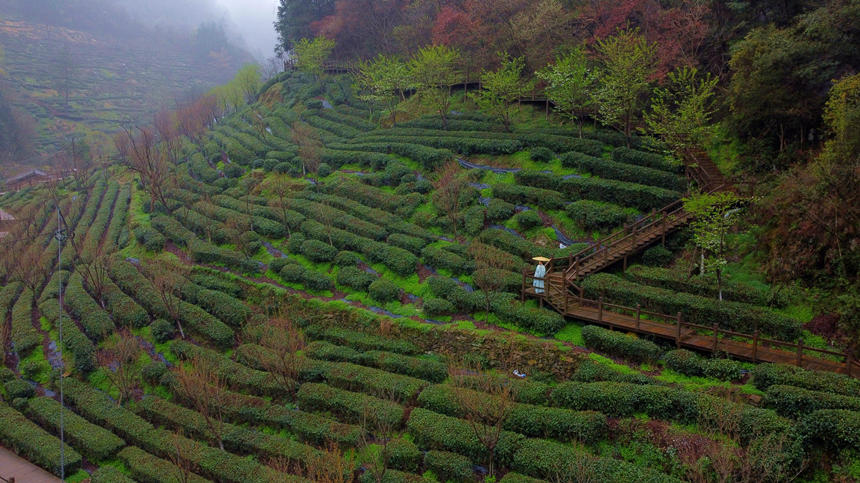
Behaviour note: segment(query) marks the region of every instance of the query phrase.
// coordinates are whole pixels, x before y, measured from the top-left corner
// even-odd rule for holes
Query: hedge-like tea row
[[[127,476],[114,466],[102,466],[93,472],[90,479],[91,483],[135,483],[135,480]],[[127,463],[126,466],[130,466]]]
[[[705,426],[724,427],[719,425],[732,423],[737,426],[738,432],[745,441],[767,434],[789,430],[793,426],[790,421],[777,415],[774,411],[731,402],[719,397],[664,386],[606,382],[585,383],[567,382],[559,385],[552,391],[551,398],[554,405],[576,410],[593,410],[600,411],[611,417],[625,417],[640,413],[644,413],[654,418],[664,419],[685,423],[697,423]]]
[[[637,265],[631,267],[625,272],[626,276],[637,283],[714,298],[718,298],[717,280],[713,277],[691,277],[666,268]],[[788,297],[783,293],[779,293],[769,290],[762,290],[749,285],[729,281],[724,279],[722,283],[722,295],[724,300],[728,300],[766,306],[772,304],[778,307],[784,307],[788,302]]]
[[[363,392],[374,396],[393,399],[399,401],[408,401],[414,399],[429,382],[408,376],[390,373],[382,370],[348,363],[332,363],[323,376],[327,383],[333,386],[352,391]]]
[[[180,300],[179,305],[179,317],[185,329],[189,329],[206,338],[220,348],[225,349],[233,346],[235,333],[230,327],[220,320],[199,307]]]
[[[655,380],[638,372],[626,373],[616,370],[608,365],[587,359],[581,362],[571,378],[572,381],[587,382],[609,381],[639,384],[655,384]]]
[[[592,443],[602,440],[608,432],[606,416],[596,411],[572,411],[567,409],[515,403],[503,425],[504,429],[528,436],[558,439],[567,441],[575,440],[587,443]],[[455,417],[464,417],[464,413],[454,391],[467,391],[466,396],[489,401],[499,397],[467,389],[456,389],[446,385],[433,385],[424,389],[418,399],[419,405],[425,409]]]
[[[285,281],[289,283],[295,283],[304,285],[307,289],[315,291],[324,291],[333,289],[333,282],[327,275],[304,267],[294,260],[288,260],[288,263],[284,264],[279,272],[279,276]]]
[[[342,328],[325,328],[317,326],[309,326],[305,328],[305,335],[311,339],[317,340],[322,339],[341,345],[350,347],[362,351],[378,350],[398,353],[408,355],[415,355],[421,352],[417,346],[410,342],[403,340],[394,339],[373,335]]]
[[[154,456],[134,446],[128,446],[118,453],[119,458],[129,470],[132,476],[139,481],[177,481],[181,475],[185,478],[185,473],[178,467],[169,461]],[[205,483],[210,481],[192,472],[187,478],[187,483]],[[95,481],[95,474],[92,480]],[[116,481],[111,479],[106,481]]]
[[[162,300],[155,289],[146,277],[140,272],[136,266],[117,255],[111,261],[109,268],[109,274],[112,281],[125,293],[133,298],[155,318],[166,318],[170,315]]]
[[[462,137],[442,136],[400,136],[383,132],[378,134],[363,136],[356,141],[363,143],[412,143],[439,149],[446,149],[467,156],[475,154],[501,155],[514,153],[521,150],[525,147],[523,143],[515,139],[489,139]]]
[[[496,297],[491,302],[492,311],[496,315],[503,321],[512,323],[519,327],[539,333],[548,335],[554,334],[563,328],[567,324],[563,316],[556,312],[547,309],[535,308],[522,304],[518,301],[512,300],[508,297]]]
[[[698,354],[684,349],[678,349],[666,353],[664,357],[667,367],[680,373],[690,376],[702,376],[716,378],[721,380],[732,381],[739,379],[741,376],[741,370],[742,366],[739,362],[727,359],[709,359],[700,357]]]
[[[64,300],[65,305],[69,308],[70,313],[79,321],[84,331],[89,338],[96,342],[100,341],[115,330],[114,324],[107,312],[84,290],[82,276],[76,272],[70,276]]]
[[[580,226],[587,230],[600,230],[607,231],[624,223],[635,215],[635,211],[615,204],[590,200],[578,200],[566,206],[565,210],[568,216]]]
[[[193,207],[198,212],[210,215],[217,220],[222,222],[226,222],[233,219],[238,220],[249,221],[254,231],[264,236],[275,238],[283,238],[286,234],[286,229],[280,221],[275,220],[262,216],[258,216],[253,213],[253,204],[250,218],[247,212],[247,206],[237,210],[232,209],[210,203],[201,201],[194,204]]]
[[[491,120],[479,120],[451,118],[444,122],[437,116],[429,117],[425,116],[418,118],[399,124],[399,126],[405,127],[455,131],[493,131],[502,127],[496,122]]]
[[[116,181],[110,180],[102,201],[97,211],[93,222],[88,226],[87,234],[83,241],[81,248],[80,259],[85,263],[89,263],[94,257],[111,216],[112,211],[119,191],[119,186]]]
[[[430,450],[424,455],[424,464],[427,470],[432,472],[442,481],[468,481],[473,479],[474,473],[472,462],[467,458],[456,453],[445,451]]]
[[[582,328],[582,335],[586,346],[594,350],[637,362],[653,362],[660,358],[663,352],[661,348],[654,343],[637,337],[591,325],[588,325]]]
[[[307,191],[303,191],[297,194],[306,199],[327,204],[344,211],[371,223],[379,224],[391,233],[389,240],[397,233],[430,241],[437,239],[435,235],[417,225],[407,221],[402,217],[383,210],[371,207],[349,198],[338,196]]]
[[[366,422],[374,428],[397,428],[401,425],[404,414],[404,408],[395,402],[360,393],[335,388],[325,384],[313,383],[305,383],[298,389],[297,400],[300,407],[308,411],[326,411],[334,414],[344,421],[359,424]]]
[[[155,252],[159,252],[163,250],[167,239],[158,231],[144,226],[138,226],[133,232],[136,240],[148,250]]]
[[[564,197],[561,193],[551,190],[526,186],[509,184],[496,184],[492,186],[492,196],[512,203],[518,205],[534,205],[549,210],[563,209],[564,205]]]
[[[576,152],[571,152],[560,155],[561,162],[563,166],[575,169],[581,172],[587,172],[602,178],[612,179],[659,187],[671,190],[682,191],[686,188],[686,180],[673,173],[651,168],[611,161]]]
[[[474,271],[475,265],[473,260],[464,258],[448,250],[441,246],[430,245],[425,247],[421,252],[422,259],[429,266],[439,269],[445,269],[450,271],[455,275],[469,274]]]
[[[364,143],[332,144],[328,146],[330,149],[354,151],[365,151],[392,154],[397,154],[411,159],[422,165],[424,169],[431,171],[451,160],[456,156],[451,151],[446,149],[437,149],[417,144],[401,142],[369,142]]]
[[[680,192],[652,186],[622,181],[592,177],[588,178],[572,177],[564,179],[552,174],[524,170],[515,174],[516,182],[522,185],[531,186],[558,191],[567,197],[607,202],[623,206],[631,206],[643,211],[649,211],[653,209],[659,209],[677,200],[682,196]]]
[[[240,457],[208,446],[197,441],[178,436],[171,432],[154,428],[152,424],[127,409],[117,405],[104,394],[74,379],[68,378],[65,383],[66,395],[77,412],[93,423],[111,430],[121,436],[128,442],[160,457],[167,457],[176,454],[176,443],[189,449],[184,455],[199,469],[200,474],[221,481],[228,481],[232,483],[257,482],[267,482],[286,477],[250,459]]]
[[[593,481],[619,483],[637,482],[660,483],[681,482],[674,478],[646,467],[613,458],[591,456],[582,449],[541,439],[526,439],[520,443],[518,451],[515,453],[511,467],[516,471],[536,477],[553,479],[560,475],[571,476],[575,475],[577,481]]]
[[[498,481],[501,483],[544,483],[546,480],[530,477],[513,471],[509,471]]]
[[[261,269],[259,262],[249,258],[236,251],[219,247],[195,237],[188,245],[192,260],[201,263],[213,263],[222,264],[229,268],[235,269],[246,272],[257,272]]]
[[[122,249],[121,236],[123,231],[127,229],[126,223],[131,194],[131,184],[126,184],[121,189],[117,197],[114,208],[112,217],[106,235],[105,242],[109,246],[116,246]]]
[[[822,409],[810,413],[801,419],[798,426],[798,430],[806,442],[810,444],[820,445],[837,450],[848,449],[856,450],[860,445],[860,412],[837,409]]]
[[[624,147],[617,147],[612,152],[612,159],[616,162],[652,168],[668,172],[681,173],[684,171],[684,165],[674,160],[662,155],[637,150]]]
[[[649,310],[670,314],[681,312],[685,321],[697,324],[710,326],[715,323],[721,328],[750,334],[757,330],[783,340],[793,341],[799,337],[802,324],[796,320],[780,314],[738,302],[725,301],[721,302],[708,298],[634,283],[612,274],[600,273],[586,278],[582,283],[586,296],[596,299],[602,296],[610,302],[633,307],[638,303]]]
[[[765,406],[775,409],[781,415],[795,419],[814,411],[824,409],[843,409],[855,411],[860,411],[860,397],[844,396],[821,391],[815,391],[792,386],[778,385],[773,385],[768,388],[763,402]]]
[[[182,208],[173,213],[177,221],[200,237],[210,240],[215,243],[220,244],[228,243],[232,240],[236,239],[238,235],[237,231],[228,228],[222,223],[206,216],[196,211],[189,209]]]
[[[197,346],[184,341],[174,341],[171,346],[171,352],[181,359],[188,360],[194,357],[200,357],[214,365],[216,373],[226,381],[229,386],[237,390],[263,396],[279,397],[288,394],[288,389],[277,383],[269,373],[253,369],[231,360],[218,352]],[[236,351],[239,353],[243,345]]]
[[[341,138],[352,138],[362,133],[361,131],[348,125],[313,115],[303,115],[303,120],[313,127],[330,132]]]
[[[252,203],[250,206],[251,213],[255,217],[265,218],[274,222],[283,223],[292,230],[297,228],[305,218],[303,215],[290,209],[284,210]],[[249,208],[247,203],[222,194],[213,197],[213,202],[223,207],[240,212],[247,210]]]
[[[418,206],[424,202],[424,198],[416,192],[406,196],[387,193],[379,189],[348,178],[342,178],[323,186],[327,193],[356,201],[364,205],[374,207],[379,210],[389,211],[389,218],[392,213],[405,217],[410,216]]]
[[[82,374],[86,374],[93,370],[96,366],[95,355],[95,346],[92,342],[77,326],[68,315],[64,314],[62,318],[63,328],[63,343],[64,347],[72,356],[74,363],[74,368]],[[40,313],[55,327],[57,327],[60,311],[56,300],[47,299],[39,305]]]
[[[313,358],[338,362],[347,362],[374,367],[390,372],[409,376],[433,382],[440,382],[446,379],[448,374],[446,365],[435,360],[408,356],[391,352],[373,350],[366,352],[359,352],[351,347],[335,345],[325,341],[319,340],[311,343],[303,350],[306,355]]]
[[[318,117],[345,124],[362,131],[368,131],[376,128],[377,125],[363,118],[349,113],[343,112],[343,106],[338,106],[337,110],[331,109],[324,109],[315,113]]]
[[[302,233],[312,238],[326,242],[330,240],[337,249],[357,251],[364,255],[372,262],[382,263],[397,273],[404,276],[414,273],[418,260],[416,256],[401,248],[356,235],[348,231],[332,227],[328,227],[313,220],[307,220],[301,224]]]
[[[34,327],[32,321],[34,300],[32,291],[28,289],[24,288],[21,292],[11,310],[11,338],[15,350],[22,358],[27,355],[42,342],[42,337]]]
[[[181,295],[185,300],[202,308],[220,320],[233,327],[238,328],[244,325],[252,313],[249,307],[242,301],[230,295],[219,290],[212,290],[190,282],[181,284],[180,289]]]
[[[388,232],[383,228],[373,223],[352,216],[344,212],[339,209],[324,205],[313,201],[295,198],[289,202],[290,208],[295,210],[310,218],[320,221],[325,221],[330,223],[334,226],[355,233],[356,235],[379,241],[386,239]]]
[[[764,363],[755,366],[752,371],[753,383],[758,389],[765,390],[772,385],[789,385],[812,390],[822,391],[851,396],[855,396],[860,393],[860,380],[841,374],[829,372],[808,370],[792,365]]]
[[[369,286],[375,281],[376,281],[378,277],[356,267],[348,266],[340,268],[337,274],[336,280],[338,284],[352,288],[361,291],[367,291]]]
[[[520,145],[520,149],[525,148],[542,148],[557,152],[576,151],[599,157],[603,150],[603,143],[590,139],[582,139],[571,136],[567,133],[560,135],[551,132],[541,131],[524,131],[512,133],[469,130],[450,130],[419,128],[398,127],[396,128],[375,131],[359,137],[356,141],[372,137],[393,137],[421,139],[423,144],[425,139],[443,138],[454,139],[488,140],[514,142]],[[456,143],[451,145],[456,148]]]
[[[284,460],[292,464],[299,464],[318,455],[319,451],[307,445],[275,435],[270,435],[228,423],[222,423],[222,436],[225,449],[245,454],[253,454],[266,460],[275,459]],[[153,396],[140,400],[139,407],[145,418],[155,423],[182,429],[188,434],[201,439],[211,439],[213,436],[204,416],[197,412]]]
[[[60,440],[48,433],[26,418],[23,414],[0,402],[0,442],[24,458],[59,476],[62,469],[67,474],[74,474],[81,465],[81,455],[72,448],[65,448],[64,468],[60,468]]]
[[[119,326],[133,328],[139,328],[143,327],[149,323],[149,316],[146,310],[138,304],[130,297],[123,292],[116,284],[109,279],[104,280],[104,297],[107,308],[113,318]]]
[[[125,442],[120,438],[104,428],[91,424],[83,418],[66,409],[63,416],[64,431],[67,442],[89,460],[93,462],[105,460],[111,457],[121,448],[125,446]],[[43,397],[28,400],[27,411],[32,419],[53,433],[59,432],[60,422],[60,403],[51,398]]]
[[[430,450],[450,451],[466,457],[473,461],[484,462],[487,458],[487,451],[485,446],[480,442],[471,426],[464,420],[439,414],[422,408],[416,408],[411,411],[407,424],[407,430],[418,446]],[[525,437],[520,434],[502,430],[495,451],[495,463],[504,466],[510,466],[514,455]]]

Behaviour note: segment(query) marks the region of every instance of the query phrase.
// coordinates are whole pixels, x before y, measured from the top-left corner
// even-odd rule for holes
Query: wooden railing
[[[596,300],[585,298],[583,289],[571,290],[571,285],[565,282],[559,287],[552,277],[536,277],[523,270],[522,288],[525,295],[533,280],[544,281],[544,294],[536,294],[541,304],[547,303],[566,316],[583,317],[572,310],[576,307],[594,309],[597,313],[587,319],[592,322],[607,326],[611,329],[629,330],[673,340],[678,348],[683,345],[701,350],[708,350],[714,353],[723,352],[759,363],[767,350],[770,357],[764,360],[792,364],[799,366],[812,363],[826,368],[828,361],[843,370],[848,376],[860,378],[860,361],[856,360],[850,350],[839,352],[805,345],[802,339],[792,342],[762,337],[759,331],[750,334],[720,328],[716,323],[711,326],[685,322],[681,312],[671,315],[643,309],[640,303],[633,307],[605,302],[602,298]],[[667,329],[655,330],[657,324]],[[609,313],[625,317],[608,317]],[[839,361],[830,361],[827,357],[837,358]]]
[[[564,257],[552,258],[547,265],[548,273],[554,269],[565,268],[565,279],[573,282],[577,277],[577,270],[590,260],[601,257],[608,262],[610,256],[614,254],[616,248],[627,242],[631,242],[631,247],[635,247],[638,242],[643,240],[643,236],[648,236],[651,229],[657,229],[665,242],[665,236],[675,225],[669,223],[687,214],[683,211],[683,201],[679,200],[664,207],[660,211],[655,210],[643,218],[599,240],[593,245]]]

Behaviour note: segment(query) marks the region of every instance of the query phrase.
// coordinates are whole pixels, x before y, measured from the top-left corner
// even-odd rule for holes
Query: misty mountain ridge
[[[153,12],[146,23],[137,21],[129,2],[122,0],[40,0],[28,1],[14,0],[0,5],[0,44],[6,58],[0,57],[0,65],[5,73],[0,79],[6,105],[0,107],[0,114],[11,109],[15,114],[0,119],[0,126],[14,122],[34,125],[33,149],[0,147],[0,164],[36,164],[63,148],[70,134],[82,135],[94,140],[120,129],[123,124],[147,122],[153,113],[230,80],[241,66],[254,60],[250,54],[231,40],[221,24],[211,20],[191,28],[192,17],[187,11],[182,17],[186,23],[159,23],[159,19],[183,13],[174,8],[167,10],[167,2],[146,2]],[[200,10],[200,18],[211,18],[212,10]],[[207,2],[196,2],[204,8]]]

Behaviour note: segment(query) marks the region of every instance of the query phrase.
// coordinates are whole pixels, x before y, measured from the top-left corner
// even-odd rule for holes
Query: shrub
[[[324,376],[326,380],[330,385],[352,391],[359,391],[380,397],[389,397],[399,401],[408,401],[416,397],[427,382],[419,379],[403,375],[394,374],[381,370],[348,363],[333,363],[330,368]]]
[[[487,208],[486,215],[489,221],[495,222],[509,219],[515,212],[515,205],[506,201],[496,198],[491,199]]]
[[[339,267],[354,266],[361,262],[360,255],[354,252],[350,251],[340,251],[334,259],[334,264]]]
[[[534,227],[543,226],[543,221],[536,211],[532,210],[526,210],[517,214],[514,219],[520,228],[524,231]]]
[[[89,460],[94,462],[108,459],[126,444],[122,439],[105,429],[90,423],[76,414],[66,411],[63,420],[65,436],[70,444],[79,451]],[[37,422],[44,427],[52,431],[59,431],[60,423],[60,403],[47,397],[40,397],[29,400],[27,412]]]
[[[860,380],[843,375],[829,372],[822,372],[803,369],[797,366],[765,363],[756,365],[752,371],[753,383],[758,389],[765,390],[772,385],[789,385],[812,390],[822,391],[851,396],[855,396],[860,393]]]
[[[556,191],[540,188],[519,185],[507,184],[496,184],[492,186],[492,196],[519,205],[534,205],[549,210],[562,209],[564,206],[564,198],[562,194]]]
[[[399,300],[401,291],[398,285],[384,278],[378,278],[368,286],[368,294],[374,299],[380,302],[385,303],[392,301]]]
[[[73,474],[79,467],[81,463],[81,455],[72,448],[65,448],[64,468],[59,467],[60,455],[60,441],[28,420],[24,415],[0,402],[0,440],[6,447],[10,448],[22,457],[44,468],[57,475],[63,470],[67,474]]]
[[[175,325],[163,319],[156,319],[151,325],[151,333],[156,342],[163,343],[172,339],[175,335]]]
[[[661,155],[637,150],[624,147],[616,147],[612,153],[612,159],[617,162],[647,167],[675,173],[680,173],[684,171],[684,166],[676,161]]]
[[[668,289],[716,298],[718,294],[716,278],[709,276],[689,277],[685,274],[670,269],[636,265],[628,269],[625,273],[627,277],[636,282]],[[755,305],[775,305],[781,308],[787,304],[787,298],[782,291],[778,294],[771,290],[759,288],[723,279],[722,284],[722,294],[724,299],[748,303]]]
[[[604,178],[650,185],[672,190],[685,190],[686,182],[676,174],[656,169],[623,163],[611,161],[578,153],[568,153],[561,156],[562,165],[584,172],[588,172]]]
[[[421,352],[419,348],[414,344],[408,341],[383,337],[364,333],[339,327],[325,328],[314,326],[306,327],[305,334],[312,339],[324,339],[342,345],[351,347],[361,351],[378,350],[393,352],[409,355],[417,354]]]
[[[810,413],[801,419],[798,426],[798,431],[807,443],[823,446],[837,450],[860,447],[860,412],[838,409],[822,409]]]
[[[128,477],[115,467],[111,466],[102,466],[93,472],[90,479],[91,483],[134,483],[135,480]]]
[[[375,428],[382,427],[398,427],[402,421],[404,414],[403,407],[392,401],[381,399],[368,395],[335,388],[325,384],[313,383],[306,383],[301,385],[297,394],[298,405],[308,411],[329,411],[346,422],[359,423],[366,422]]]
[[[445,451],[432,450],[427,452],[424,458],[424,463],[427,470],[431,471],[442,481],[453,481],[462,482],[474,479],[474,473],[471,461],[467,458],[458,454]]]
[[[324,178],[328,176],[332,173],[332,168],[329,164],[325,163],[321,163],[317,169],[317,175],[320,177]]]
[[[704,375],[704,366],[702,358],[694,352],[684,349],[678,349],[667,352],[663,357],[667,367],[682,374],[695,377]]]
[[[624,223],[632,216],[631,210],[615,204],[588,200],[578,200],[568,205],[565,209],[568,216],[580,226],[587,230],[608,230]]]
[[[652,342],[618,332],[611,331],[597,326],[588,325],[582,328],[582,336],[588,348],[638,362],[652,362],[658,360],[663,351]]]
[[[172,481],[176,479],[178,475],[182,474],[182,470],[170,462],[152,455],[134,446],[129,446],[120,451],[118,455],[120,459],[130,471],[132,477],[140,481]],[[192,473],[187,483],[203,483],[209,481]]]
[[[613,458],[592,457],[580,449],[541,439],[528,439],[523,441],[513,460],[512,468],[516,471],[536,477],[553,478],[558,474],[569,475],[576,475],[578,479],[590,481],[615,482],[674,482],[678,480],[657,471]]]
[[[718,324],[722,328],[735,331],[751,333],[758,329],[783,340],[795,340],[800,334],[801,325],[799,321],[781,314],[746,304],[728,301],[718,302],[709,298],[636,284],[611,274],[601,273],[587,277],[582,283],[586,296],[593,298],[604,296],[611,302],[631,306],[641,303],[643,307],[668,314],[682,313],[686,321],[702,325]]]
[[[419,446],[432,450],[438,450],[454,452],[475,461],[486,461],[487,452],[485,447],[476,436],[473,430],[468,423],[461,419],[441,415],[422,408],[413,409],[407,422],[407,429]],[[506,431],[502,431],[497,445],[495,449],[495,461],[498,465],[507,466],[511,463],[514,454],[524,437],[519,434]]]
[[[425,247],[421,252],[422,258],[427,264],[436,268],[449,270],[456,275],[469,273],[474,270],[474,261],[466,259],[442,247],[430,245]]]
[[[388,456],[388,463],[390,467],[399,470],[410,472],[416,472],[421,462],[422,454],[413,442],[400,438],[393,438],[387,444],[386,449]]]
[[[26,381],[19,379],[13,379],[3,384],[7,401],[11,401],[18,398],[32,398],[35,394],[35,389]]]
[[[339,269],[336,280],[338,284],[342,285],[361,291],[367,291],[369,286],[377,280],[377,277],[365,271],[353,266],[347,266]]]
[[[814,411],[828,409],[844,409],[854,411],[860,411],[860,397],[854,397],[804,389],[792,386],[772,385],[767,389],[764,401],[765,406],[773,408],[780,414],[787,417],[797,418]]]
[[[152,385],[157,385],[160,383],[161,379],[167,372],[167,367],[165,363],[158,361],[154,361],[147,364],[141,368],[141,376],[143,380]]]
[[[642,260],[645,265],[652,266],[661,266],[669,264],[673,258],[672,252],[662,245],[656,245],[650,248],[649,248],[643,253]]]
[[[422,307],[425,314],[430,317],[444,315],[448,315],[454,312],[455,308],[453,304],[447,300],[440,298],[424,298]]]
[[[552,160],[555,156],[551,150],[547,148],[538,146],[531,149],[530,152],[530,156],[532,160],[540,162],[547,162]]]
[[[704,376],[727,381],[732,381],[740,379],[742,366],[739,362],[727,359],[706,359],[704,362]]]

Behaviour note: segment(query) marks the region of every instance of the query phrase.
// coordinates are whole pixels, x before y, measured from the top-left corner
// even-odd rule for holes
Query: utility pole
[[[59,279],[58,296],[59,311],[58,314],[58,328],[59,340],[57,345],[59,354],[59,379],[60,413],[59,417],[60,421],[60,464],[61,480],[64,481],[65,462],[64,431],[64,395],[63,391],[64,363],[62,355],[63,343],[63,304],[62,300],[63,296],[63,281]],[[60,267],[63,244],[69,236],[64,218],[61,213],[58,198],[56,207],[57,213],[57,229],[54,235],[58,243],[58,247],[57,270]]]

